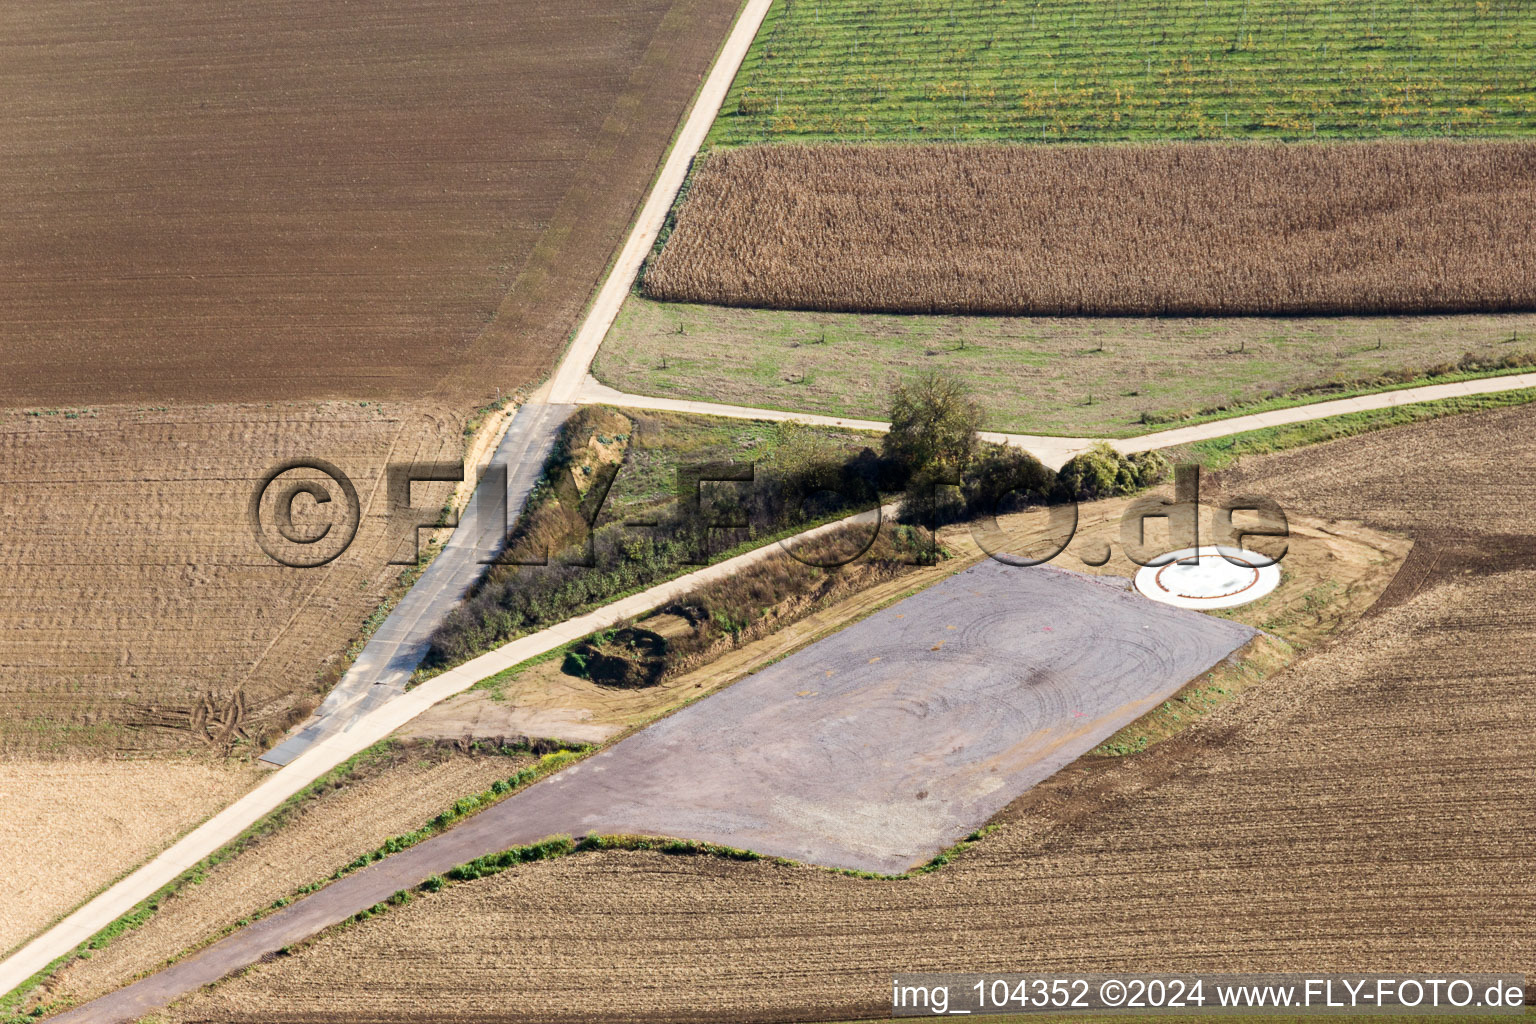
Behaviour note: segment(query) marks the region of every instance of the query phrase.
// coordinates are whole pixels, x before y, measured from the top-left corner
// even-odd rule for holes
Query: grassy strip
[[[357,858],[337,870],[325,881],[334,881],[394,854],[410,848],[440,834],[459,822],[484,810],[524,787],[583,758],[597,748],[587,745],[572,745],[543,755],[537,763],[519,770],[505,780],[497,780],[486,790],[460,799],[419,829],[390,838],[373,851]],[[297,891],[305,895],[322,887],[325,882],[317,882]]]
[[[834,314],[660,303],[631,295],[600,352],[592,372],[618,391],[807,413],[884,420],[887,413],[870,379],[883,386],[932,367],[967,380],[987,413],[987,429],[1045,435],[1121,437],[1335,398],[1519,373],[1536,364],[1536,322],[1528,313],[1433,317],[1012,318],[944,315]]]
[[[898,875],[809,865],[785,857],[769,857],[752,850],[698,841],[659,836],[593,834],[578,840],[566,835],[555,835],[536,842],[485,855],[456,866],[443,874],[430,876],[415,887],[418,893],[438,893],[453,884],[491,877],[515,866],[587,852],[610,851],[637,851],[656,852],[671,856],[704,856],[739,862],[767,861],[783,867],[806,867],[857,878],[882,881],[897,881],[916,877],[939,870],[994,831],[995,826],[986,826],[941,852],[924,864]],[[414,896],[410,890],[399,890],[387,900],[355,914],[341,925],[359,923],[387,911],[389,907],[408,905]]]
[[[1536,388],[1450,398],[1340,415],[1334,417],[1254,430],[1169,449],[1166,454],[1175,461],[1195,460],[1207,469],[1218,470],[1231,466],[1243,456],[1267,454],[1357,435],[1391,427],[1417,423],[1449,416],[1518,406],[1536,400]]]
[[[1521,375],[1536,371],[1536,366],[1527,355],[1502,367],[1443,372],[1432,370],[1397,381],[1379,383],[1367,381],[1304,387],[1295,391],[1249,402],[1231,403],[1200,410],[1196,413],[1143,414],[1142,425],[1160,430],[1174,429],[1272,411],[1302,407],[1338,400],[1469,381]],[[1115,436],[1132,437],[1140,435],[1129,431],[1119,431]]]

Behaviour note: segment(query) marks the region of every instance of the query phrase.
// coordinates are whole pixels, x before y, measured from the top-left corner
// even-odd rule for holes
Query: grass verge
[[[820,313],[660,303],[631,294],[600,350],[592,371],[603,383],[630,393],[884,421],[887,385],[937,369],[965,380],[987,411],[987,429],[1062,436],[1129,437],[1167,426],[1192,424],[1335,398],[1519,372],[1536,364],[1536,314],[1391,317],[1052,318]]]
[[[1260,429],[1194,443],[1164,451],[1174,462],[1197,461],[1207,469],[1218,470],[1232,465],[1245,455],[1268,454],[1385,429],[1456,415],[1514,407],[1536,400],[1536,388],[1451,398],[1341,415],[1324,419]]]

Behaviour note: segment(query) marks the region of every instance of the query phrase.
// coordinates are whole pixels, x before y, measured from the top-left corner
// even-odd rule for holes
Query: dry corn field
[[[637,852],[582,854],[455,886],[340,932],[179,1003],[166,1018],[185,1022],[812,1020],[881,1014],[892,972],[924,970],[1306,970],[1326,964],[1390,964],[1396,971],[1536,971],[1536,874],[1528,837],[1536,753],[1528,710],[1536,694],[1529,654],[1536,641],[1536,409],[1522,408],[1382,432],[1247,462],[1214,485],[1219,491],[1271,493],[1290,509],[1356,517],[1417,536],[1408,562],[1368,616],[1190,729],[1136,756],[1080,763],[1006,809],[999,829],[942,871],[901,882],[868,881],[807,868]]]
[[[713,153],[696,173],[671,235],[643,277],[647,297],[724,305],[857,312],[1065,315],[1194,315],[1490,312],[1536,309],[1536,208],[1527,200],[1536,188],[1536,146],[1518,143],[1379,142],[1290,145],[1183,144],[1076,147],[895,146],[757,147]]]

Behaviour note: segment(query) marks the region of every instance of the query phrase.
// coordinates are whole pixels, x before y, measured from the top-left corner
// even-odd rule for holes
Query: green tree
[[[925,371],[912,380],[896,387],[890,408],[891,427],[883,442],[883,453],[908,475],[944,473],[958,475],[972,459],[979,445],[978,429],[982,418],[981,408],[972,398],[966,385],[957,379],[935,371]]]

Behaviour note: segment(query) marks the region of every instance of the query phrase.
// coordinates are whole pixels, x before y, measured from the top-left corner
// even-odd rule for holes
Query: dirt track
[[[592,854],[516,870],[423,899],[190,999],[171,1016],[177,1021],[418,1021],[425,992],[435,1021],[776,1020],[878,1015],[893,970],[1170,969],[1276,970],[1377,962],[1401,970],[1536,970],[1536,881],[1528,838],[1536,749],[1527,711],[1536,694],[1528,653],[1536,647],[1536,410],[1522,409],[1398,429],[1250,462],[1223,482],[1246,493],[1260,480],[1285,504],[1325,514],[1357,514],[1420,537],[1408,564],[1371,615],[1188,732],[1137,756],[1072,768],[1007,809],[1000,829],[943,871],[895,885],[800,869],[641,853]]]

